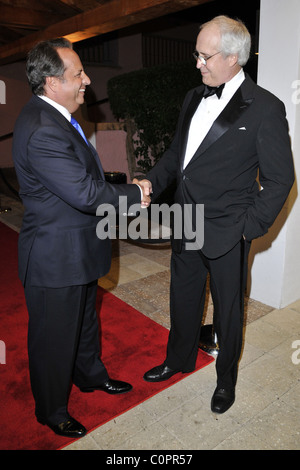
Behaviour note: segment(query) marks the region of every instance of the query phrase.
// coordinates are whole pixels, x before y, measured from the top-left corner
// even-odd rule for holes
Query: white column
[[[297,181],[300,176],[300,0],[261,0],[258,80],[258,84],[272,92],[285,103],[290,131]],[[300,298],[300,203],[296,181],[291,193],[277,220],[267,235],[253,242],[250,255],[249,278],[249,297],[276,308],[282,308]]]

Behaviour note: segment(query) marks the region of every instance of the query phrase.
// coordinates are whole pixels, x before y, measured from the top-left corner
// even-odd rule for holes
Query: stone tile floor
[[[191,375],[127,412],[89,433],[85,437],[70,444],[64,450],[106,450],[125,451],[154,450],[300,450],[300,300],[279,311],[246,297],[246,317],[243,353],[240,364],[235,404],[223,415],[214,415],[210,409],[210,402],[216,380],[214,363]],[[170,247],[168,243],[157,245],[145,245],[122,241],[114,241],[112,266],[108,275],[98,281],[100,285],[157,322],[169,329],[169,273]],[[11,211],[0,213],[0,220],[18,231],[22,220],[23,208],[16,200],[1,195],[0,206],[9,207]],[[213,307],[208,291],[205,323],[211,323]]]

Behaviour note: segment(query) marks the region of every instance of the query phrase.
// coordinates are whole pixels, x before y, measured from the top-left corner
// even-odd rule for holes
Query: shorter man
[[[120,196],[126,196],[128,205],[141,202],[141,189],[136,185],[112,185],[106,182],[99,157],[71,116],[84,101],[85,90],[90,83],[79,58],[67,40],[60,38],[40,43],[29,53],[27,64],[27,76],[34,95],[22,111],[16,123],[14,132],[13,153],[15,167],[20,186],[20,193],[25,209],[22,227],[19,238],[19,275],[24,286],[29,318],[28,347],[31,384],[36,406],[36,416],[39,422],[47,425],[57,434],[70,437],[82,437],[86,432],[86,428],[68,414],[68,400],[71,382],[75,383],[84,393],[98,390],[111,394],[125,393],[131,390],[131,384],[110,379],[100,357],[99,336],[96,311],[97,279],[109,272],[111,257],[111,248],[109,239],[101,240],[96,235],[96,227],[99,220],[96,216],[97,206],[106,203],[117,207]],[[144,193],[142,204],[147,207],[151,199]]]

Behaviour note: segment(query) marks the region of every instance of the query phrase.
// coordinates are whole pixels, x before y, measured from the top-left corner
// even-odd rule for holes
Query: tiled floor
[[[300,450],[300,300],[280,311],[246,298],[246,322],[243,353],[240,364],[235,404],[223,415],[214,415],[210,409],[210,402],[216,380],[214,363],[191,375],[131,410],[102,426],[68,446],[67,450],[252,450]],[[116,240],[113,244],[113,257],[112,268],[107,276],[99,280],[99,284],[167,328],[169,327],[169,312],[168,308],[170,248],[168,244],[154,245],[142,245]],[[0,214],[0,220],[18,231],[22,217],[22,205],[2,195],[2,207],[7,206],[13,210]],[[212,320],[212,303],[208,294],[205,324]]]

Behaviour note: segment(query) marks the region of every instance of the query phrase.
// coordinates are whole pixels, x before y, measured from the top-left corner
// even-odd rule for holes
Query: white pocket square
[[[244,130],[245,132],[246,128],[247,127],[240,127],[239,130]]]

